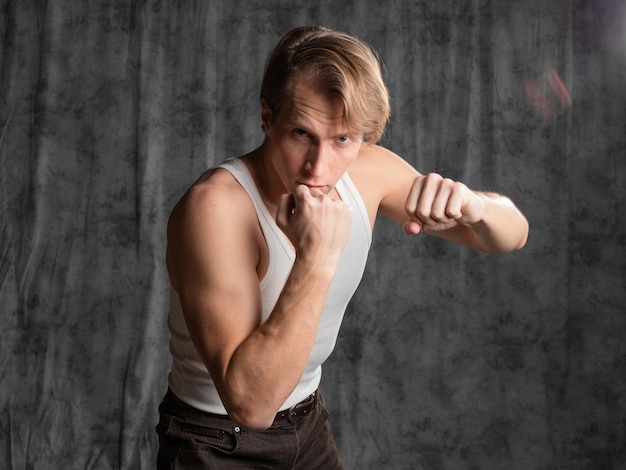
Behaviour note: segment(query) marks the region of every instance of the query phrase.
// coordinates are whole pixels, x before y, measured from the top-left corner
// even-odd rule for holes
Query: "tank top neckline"
[[[250,171],[244,161],[240,158],[233,158],[225,161],[222,165],[222,167],[232,164],[240,171],[239,174],[245,181],[249,193],[257,210],[257,214],[261,215],[270,228],[276,235],[286,253],[292,261],[295,260],[295,251],[287,236],[277,224],[274,217],[270,213],[259,191]],[[343,176],[336,183],[335,188],[340,198],[345,201],[343,181]]]

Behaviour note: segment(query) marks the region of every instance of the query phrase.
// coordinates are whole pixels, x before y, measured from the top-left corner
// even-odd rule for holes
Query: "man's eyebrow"
[[[305,122],[307,121],[303,119],[298,116],[290,116],[287,120],[288,125],[293,126],[294,128],[302,130],[309,134],[313,135],[312,127],[311,127]]]
[[[307,123],[306,125],[306,120],[301,114],[297,113],[293,112],[295,113],[291,113],[287,119],[288,123],[297,127],[308,128]]]
[[[307,123],[307,118],[299,113],[293,112],[287,117],[286,121],[289,125],[302,130],[312,135],[315,135],[314,131],[310,130],[313,129]],[[347,136],[353,138],[360,133],[348,128],[345,128],[341,131],[332,137],[335,138]]]

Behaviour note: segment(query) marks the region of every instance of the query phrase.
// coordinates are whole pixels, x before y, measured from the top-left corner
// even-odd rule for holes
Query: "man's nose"
[[[323,143],[319,143],[313,146],[312,146],[307,155],[306,170],[313,176],[320,176],[326,173],[329,163],[330,153],[327,145]]]

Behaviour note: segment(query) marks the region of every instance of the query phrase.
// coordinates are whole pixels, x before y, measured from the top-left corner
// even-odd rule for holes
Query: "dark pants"
[[[343,468],[340,462],[337,449],[333,439],[323,398],[319,392],[316,405],[307,416],[277,419],[269,429],[261,431],[251,431],[240,427],[227,417],[201,411],[183,403],[169,389],[159,408],[160,420],[156,429],[159,436],[158,470],[182,469],[186,470],[199,469],[264,469],[339,470]]]

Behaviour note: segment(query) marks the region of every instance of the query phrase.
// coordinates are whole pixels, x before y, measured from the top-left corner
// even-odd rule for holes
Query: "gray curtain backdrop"
[[[347,313],[336,351],[327,365],[323,383],[340,452],[348,469],[626,469],[626,217],[626,5],[620,0],[427,1],[158,1],[0,0],[0,467],[10,469],[149,469],[155,463],[157,406],[165,390],[169,362],[166,325],[168,285],[164,262],[166,220],[173,204],[204,169],[261,143],[258,91],[266,54],[282,33],[295,25],[321,24],[359,36],[376,48],[386,66],[394,113],[383,143],[424,172],[436,171],[476,187],[510,195],[529,217],[532,234],[524,251],[495,258],[426,237],[408,237],[387,220],[378,220],[366,275]]]

